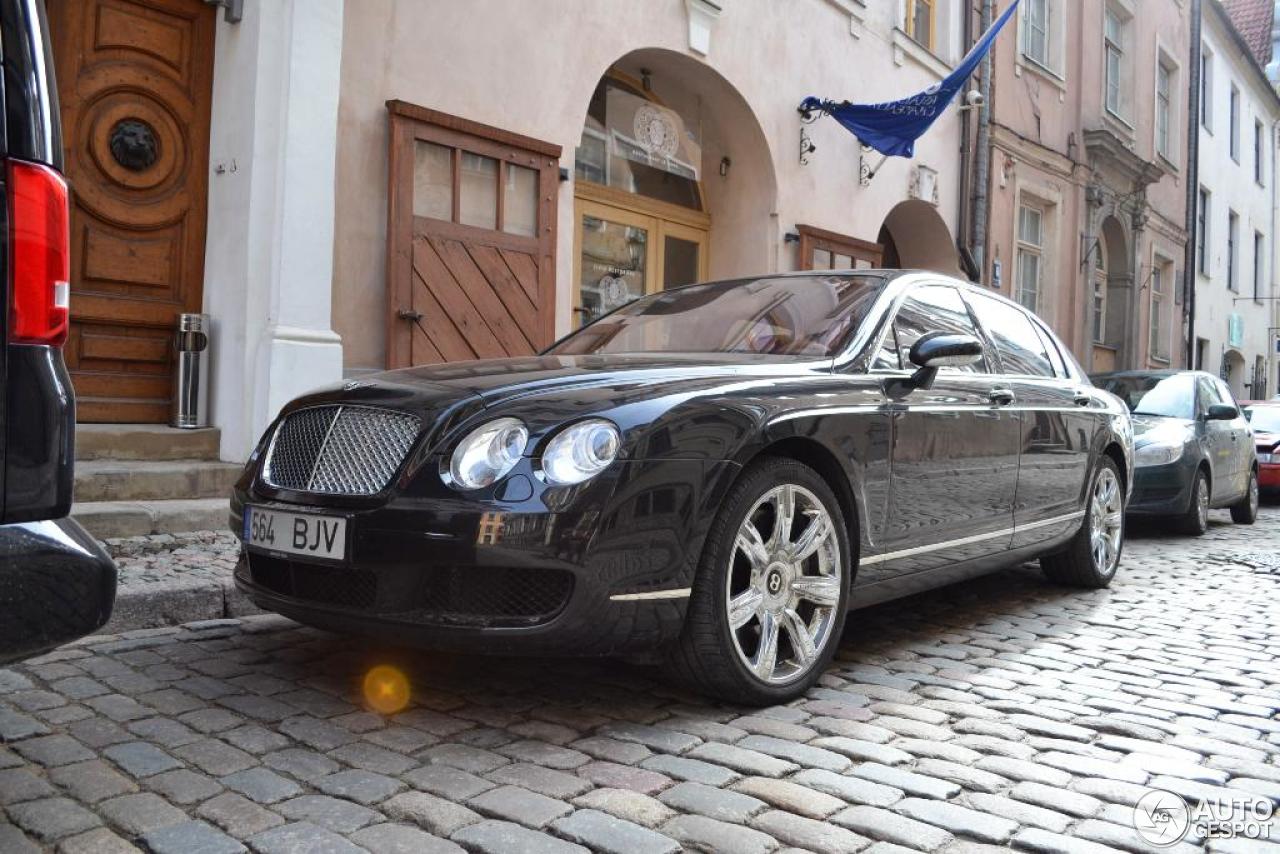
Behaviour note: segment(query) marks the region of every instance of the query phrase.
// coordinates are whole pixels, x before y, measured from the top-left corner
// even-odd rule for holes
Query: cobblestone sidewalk
[[[1109,591],[1082,593],[1049,585],[1029,566],[854,614],[837,660],[814,691],[796,703],[759,710],[715,705],[672,687],[656,671],[599,661],[495,660],[385,648],[304,628],[270,615],[95,637],[0,675],[0,851],[155,852],[519,852],[809,851],[926,852],[1148,850],[1131,825],[1134,802],[1152,786],[1190,797],[1255,794],[1280,802],[1280,578],[1262,557],[1280,552],[1280,508],[1265,508],[1256,527],[1232,526],[1217,512],[1211,533],[1198,541],[1145,531],[1130,539],[1117,583]],[[364,710],[358,685],[371,665],[390,662],[405,668],[415,689],[412,708],[388,718]],[[1192,839],[1162,850],[1280,851],[1276,844]]]

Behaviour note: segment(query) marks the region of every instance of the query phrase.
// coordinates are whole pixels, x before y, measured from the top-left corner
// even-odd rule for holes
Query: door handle
[[[401,308],[397,310],[397,317],[400,319],[412,322],[416,322],[422,319],[423,314],[413,309]]]
[[[990,389],[988,396],[990,401],[998,405],[1007,405],[1013,402],[1015,398],[1014,391],[1008,388],[998,387]]]
[[[1086,390],[1082,389],[1078,389],[1073,392],[1073,400],[1076,406],[1089,406],[1092,401],[1092,395]]]

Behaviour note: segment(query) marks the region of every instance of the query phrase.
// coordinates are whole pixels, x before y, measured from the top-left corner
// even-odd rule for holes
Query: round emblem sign
[[[679,147],[678,130],[675,123],[667,112],[650,104],[646,104],[637,109],[634,120],[634,134],[641,146],[651,153],[664,155],[669,157],[675,155]]]

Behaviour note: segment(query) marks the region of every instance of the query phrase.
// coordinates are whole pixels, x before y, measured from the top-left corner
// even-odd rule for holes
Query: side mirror
[[[909,360],[918,368],[909,381],[913,388],[926,389],[931,388],[939,367],[972,365],[982,359],[983,349],[981,342],[971,335],[934,332],[923,336],[914,343],[909,352]]]
[[[1231,404],[1218,403],[1209,405],[1206,415],[1206,420],[1233,420],[1239,416],[1239,411],[1237,407]]]

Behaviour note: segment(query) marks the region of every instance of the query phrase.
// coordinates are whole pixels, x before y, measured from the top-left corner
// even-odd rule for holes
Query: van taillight
[[[8,170],[11,255],[10,343],[60,345],[66,340],[68,331],[70,286],[69,209],[67,184],[57,172],[43,165],[10,161]]]

